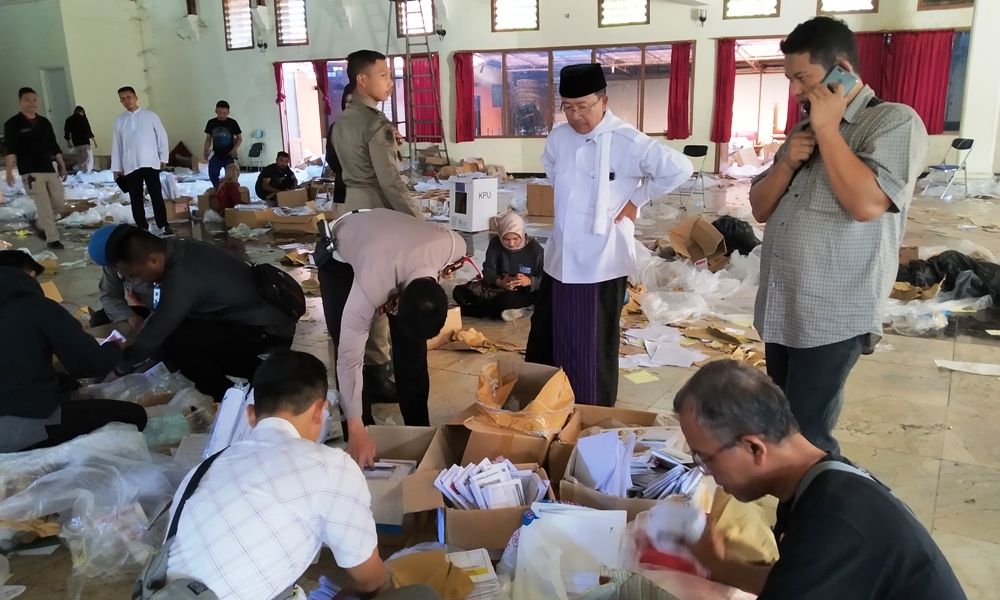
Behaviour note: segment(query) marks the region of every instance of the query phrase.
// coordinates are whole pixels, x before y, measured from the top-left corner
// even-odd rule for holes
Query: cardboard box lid
[[[58,303],[62,303],[64,299],[53,281],[45,282],[39,284],[46,298],[50,299]]]
[[[318,221],[319,214],[303,215],[280,215],[272,213],[270,219],[273,224],[303,225]]]
[[[376,445],[378,459],[417,460],[416,472],[399,481],[367,480],[372,499],[372,509],[377,523],[398,525],[402,523],[403,515],[444,507],[442,495],[432,485],[439,471],[455,463],[440,430],[434,427],[368,426],[368,433]],[[426,489],[429,482],[430,490]]]
[[[457,306],[449,308],[445,324],[437,336],[427,341],[427,349],[430,350],[438,348],[450,342],[454,333],[462,329],[462,320],[460,307]]]
[[[293,207],[305,206],[309,199],[309,194],[307,190],[303,188],[283,191],[277,193],[275,198],[278,206]]]
[[[668,235],[672,246],[678,254],[695,262],[704,259],[726,255],[726,248],[724,236],[710,223],[698,215],[694,216],[681,222],[669,230]]]

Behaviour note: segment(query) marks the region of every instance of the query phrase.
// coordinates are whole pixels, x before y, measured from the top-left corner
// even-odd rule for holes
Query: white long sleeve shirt
[[[140,107],[134,112],[124,112],[115,119],[112,146],[112,171],[128,174],[141,168],[151,168],[159,170],[162,163],[168,162],[169,157],[168,138],[159,117],[153,112]]]
[[[687,157],[642,133],[612,114],[610,109],[595,129],[586,135],[579,134],[567,124],[559,125],[549,134],[542,159],[545,170],[554,187],[554,229],[545,247],[545,272],[562,283],[577,284],[597,283],[636,274],[636,259],[634,243],[635,224],[627,218],[616,224],[614,220],[629,200],[638,207],[677,188],[691,176],[694,168]],[[606,232],[602,235],[593,231],[598,201],[597,166],[598,138],[610,134],[610,196],[607,202]]]

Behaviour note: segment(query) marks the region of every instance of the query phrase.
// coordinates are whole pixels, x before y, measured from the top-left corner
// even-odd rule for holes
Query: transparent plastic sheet
[[[25,219],[31,220],[36,218],[37,214],[37,208],[33,200],[27,196],[20,196],[15,198],[7,205],[11,208],[22,211]]]
[[[919,336],[946,326],[951,313],[957,311],[977,311],[993,307],[992,297],[988,296],[955,300],[950,299],[947,294],[939,293],[935,299],[926,301],[915,300],[905,303],[889,298],[883,317],[883,323],[901,335],[912,336]]]
[[[106,204],[101,204],[86,211],[71,213],[58,222],[63,225],[69,227],[98,227],[108,222],[108,217],[113,223],[126,224],[135,224],[134,218],[132,214],[131,207],[117,202],[111,202]],[[146,217],[152,216],[151,206],[146,206]]]
[[[259,228],[255,229],[250,227],[244,223],[240,223],[240,224],[228,230],[228,236],[238,239],[249,239],[258,238],[268,233],[271,229],[267,228]],[[206,213],[206,222],[208,222],[208,216]],[[215,212],[210,210],[209,213]]]
[[[145,407],[165,404],[172,400],[180,391],[194,388],[194,383],[189,380],[179,373],[171,373],[158,377],[154,377],[139,373],[134,373],[122,377],[112,382],[90,385],[80,390],[79,394],[86,398],[118,400],[135,403]]]
[[[173,200],[179,198],[181,194],[180,194],[176,177],[171,173],[167,171],[161,171],[160,176],[162,195],[165,200]]]
[[[224,224],[226,220],[217,212],[214,210],[208,209],[203,217],[204,223],[209,223]]]
[[[149,448],[158,449],[178,444],[186,435],[194,433],[208,433],[214,419],[214,402],[212,398],[200,393],[194,387],[180,390],[168,404],[146,407],[148,421],[143,433]]]
[[[698,542],[706,525],[706,515],[698,507],[677,501],[667,500],[657,503],[652,509],[640,513],[626,528],[626,537],[622,550],[622,565],[629,570],[637,572],[648,570],[654,571],[671,569],[689,573],[702,578],[710,576],[708,570],[698,562],[686,544]]]
[[[69,177],[68,182],[71,182],[83,184],[107,183],[109,184],[114,183],[114,176],[112,170],[104,170],[102,171],[94,171],[87,173],[79,172]]]
[[[23,210],[7,206],[0,206],[0,221],[6,222],[7,221],[25,221],[25,215]]]
[[[0,600],[9,600],[22,594],[27,589],[24,585],[11,586],[5,585],[11,576],[9,562],[5,556],[0,555]]]
[[[162,527],[152,528],[151,521],[166,507],[187,471],[183,466],[165,457],[149,454],[142,434],[131,425],[111,424],[92,433],[55,447],[7,455],[0,465],[0,483],[4,492],[0,505],[0,520],[20,521],[48,517],[61,524],[60,537],[71,550],[73,561],[73,573],[70,580],[70,598],[79,598],[84,579],[120,580],[134,576],[162,538]]]

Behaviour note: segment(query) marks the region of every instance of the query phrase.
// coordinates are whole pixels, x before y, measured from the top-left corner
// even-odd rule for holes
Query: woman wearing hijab
[[[536,293],[540,285],[543,270],[544,250],[539,243],[525,234],[523,218],[514,213],[507,213],[500,218],[498,224],[498,235],[491,240],[487,250],[482,278],[454,288],[453,297],[460,307],[463,315],[471,317],[501,319],[508,322],[531,315]]]
[[[234,208],[237,204],[241,204],[245,203],[241,195],[239,177],[241,172],[239,166],[235,163],[231,163],[225,167],[224,177],[219,183],[217,190],[217,201],[220,214],[224,214],[225,209],[230,208]]]

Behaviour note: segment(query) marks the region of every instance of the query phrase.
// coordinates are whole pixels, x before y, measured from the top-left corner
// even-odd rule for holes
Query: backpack
[[[305,295],[300,284],[289,274],[271,264],[251,264],[250,266],[258,292],[265,301],[297,321],[306,313]]]

